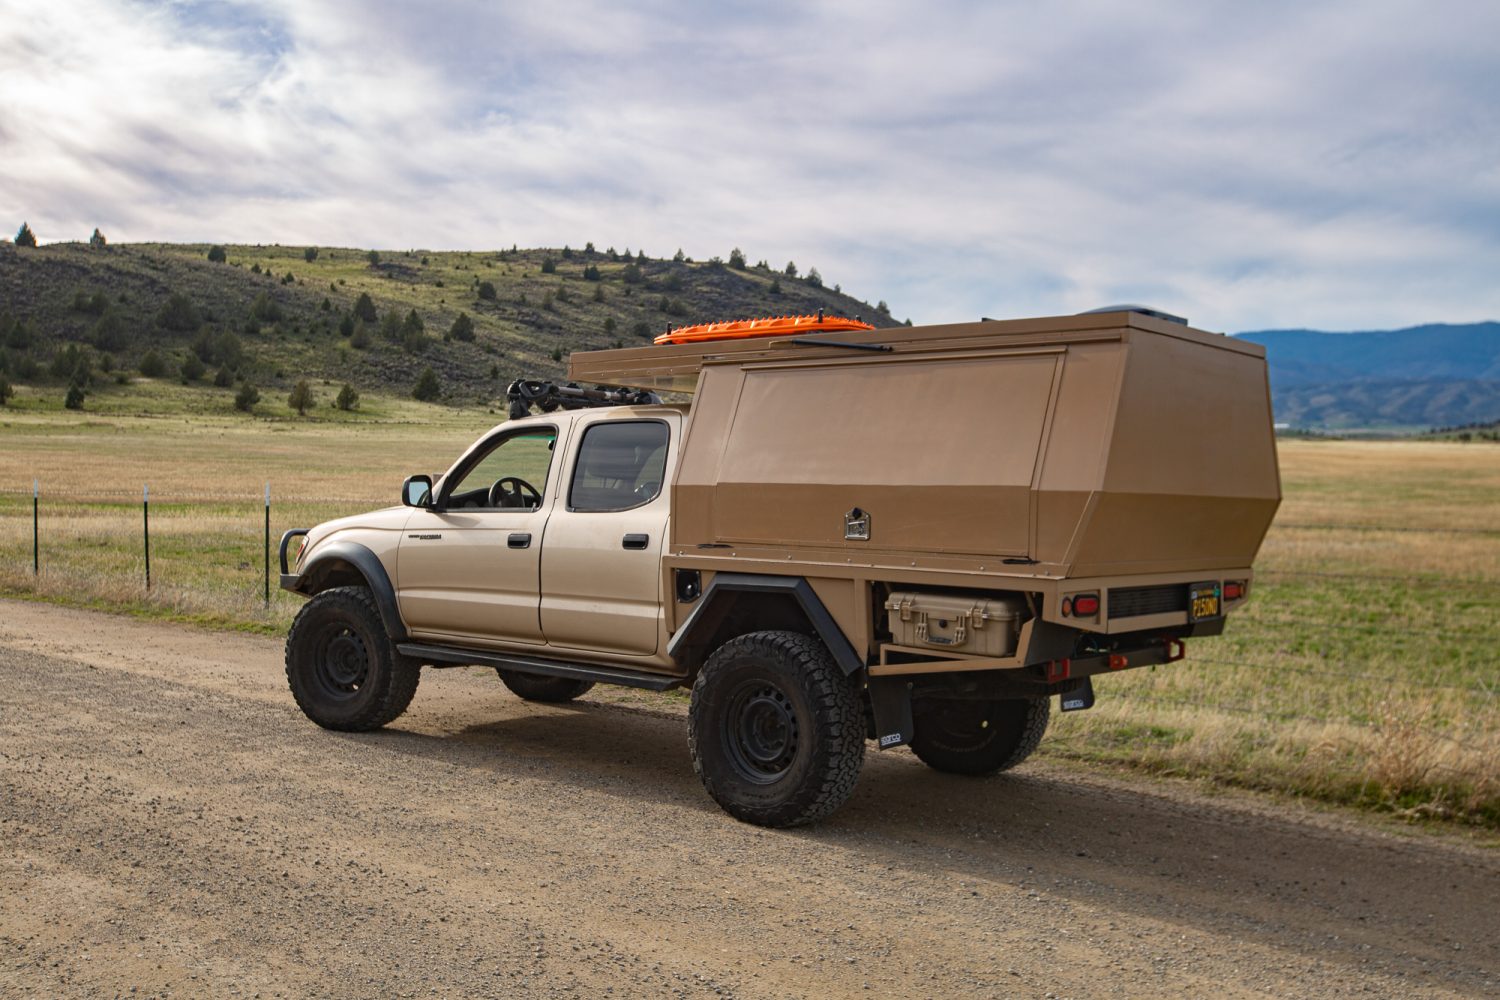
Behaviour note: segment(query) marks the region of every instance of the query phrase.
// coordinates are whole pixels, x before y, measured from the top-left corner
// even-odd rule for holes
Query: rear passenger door
[[[661,555],[669,514],[666,486],[671,474],[681,417],[673,413],[638,419],[602,418],[580,426],[581,438],[566,473],[563,494],[547,526],[542,552],[541,625],[545,641],[551,646],[647,655],[657,650],[661,604]]]

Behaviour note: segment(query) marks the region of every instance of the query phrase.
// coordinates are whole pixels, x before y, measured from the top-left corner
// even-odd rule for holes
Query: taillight
[[[1074,616],[1083,617],[1091,617],[1098,613],[1100,606],[1098,594],[1086,594],[1077,596],[1073,600],[1073,607],[1072,612]]]
[[[1228,581],[1223,583],[1222,588],[1222,593],[1223,599],[1227,601],[1240,599],[1245,595],[1247,588],[1246,583],[1242,581]]]

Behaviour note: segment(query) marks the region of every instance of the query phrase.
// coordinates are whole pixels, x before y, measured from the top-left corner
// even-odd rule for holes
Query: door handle
[[[529,548],[532,535],[528,532],[515,532],[509,534],[507,541],[508,547],[514,549],[524,549]]]
[[[623,548],[634,550],[642,550],[646,549],[649,543],[649,535],[642,533],[628,533],[624,535],[622,543]]]

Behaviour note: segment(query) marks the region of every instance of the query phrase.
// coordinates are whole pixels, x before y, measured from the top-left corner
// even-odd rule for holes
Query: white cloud
[[[920,322],[1057,312],[1143,299],[1217,329],[1306,324],[1342,328],[1500,316],[1500,55],[1494,47],[1500,8],[1482,3],[1192,4],[789,3],[720,10],[687,3],[525,5],[296,2],[138,4],[117,0],[40,4],[0,0],[0,219],[28,219],[43,238],[83,238],[97,224],[114,240],[176,239],[444,248],[583,243],[724,256],[733,245],[779,265],[790,259]]]

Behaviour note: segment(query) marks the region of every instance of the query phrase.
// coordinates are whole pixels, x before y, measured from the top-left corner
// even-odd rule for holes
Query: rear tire
[[[862,713],[854,685],[836,665],[824,644],[810,637],[792,632],[764,631],[738,637],[716,649],[694,682],[689,713],[689,747],[694,767],[709,794],[726,811],[742,821],[770,827],[787,827],[811,822],[832,813],[850,796],[858,779],[864,752]]]
[[[992,774],[1014,767],[1022,762],[1036,749],[1046,729],[1050,716],[1050,697],[981,701],[933,700],[914,705],[914,729],[911,747],[916,756],[930,767],[943,772],[975,776]]]
[[[527,674],[497,668],[497,673],[504,684],[511,692],[524,700],[545,703],[565,703],[580,697],[594,687],[594,682],[560,677],[550,677]]]
[[[312,598],[297,614],[286,640],[286,674],[294,699],[305,714],[322,727],[342,731],[366,731],[380,728],[397,718],[409,706],[420,680],[420,662],[399,654],[388,636],[370,590],[364,587],[348,586],[323,591]]]

